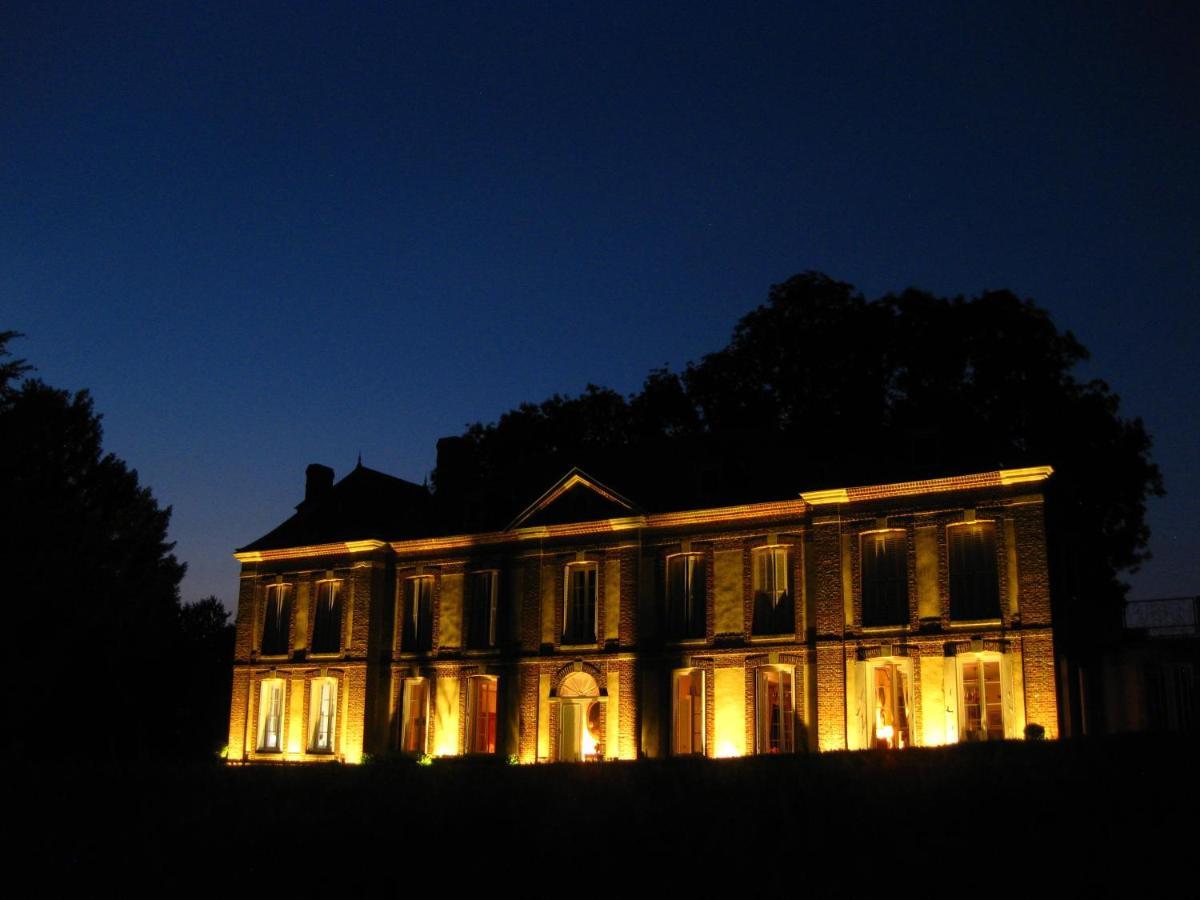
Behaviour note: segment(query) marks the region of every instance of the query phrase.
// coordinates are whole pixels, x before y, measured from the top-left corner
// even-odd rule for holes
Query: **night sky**
[[[765,300],[769,285],[814,268],[876,295],[914,285],[950,295],[1006,287],[1046,307],[1094,353],[1081,377],[1104,377],[1151,432],[1169,496],[1150,503],[1153,560],[1131,579],[1133,598],[1200,593],[1195,360],[1200,343],[1200,21],[1195,3],[920,6],[901,4],[822,13],[801,4],[430,3],[408,4],[29,3],[7,0],[0,7],[0,326],[27,334],[10,346],[55,387],[91,389],[104,420],[106,447],[127,461],[172,513],[177,555],[189,565],[182,598],[235,600],[238,566],[229,554],[284,520],[302,496],[305,464],[319,460],[345,475],[361,450],[364,464],[420,483],[435,464],[435,439],[555,392],[579,393],[589,381],[631,393],[652,367],[682,365],[724,345],[738,317]]]

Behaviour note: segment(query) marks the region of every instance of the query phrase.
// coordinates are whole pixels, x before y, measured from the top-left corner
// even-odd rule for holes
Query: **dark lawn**
[[[493,894],[561,894],[564,877],[584,897],[601,896],[640,884],[656,894],[706,896],[734,887],[747,896],[790,884],[796,892],[868,893],[880,883],[909,894],[986,887],[1008,892],[1087,885],[1104,889],[1158,890],[1181,876],[1189,894],[1197,890],[1197,754],[1188,740],[1133,737],[1090,741],[988,744],[895,753],[846,753],[794,757],[538,766],[442,759],[425,768],[403,760],[359,766],[249,767],[69,764],[16,767],[9,821],[16,824],[17,853],[52,878],[73,874],[172,885],[216,878],[240,896],[330,882],[357,894],[379,889],[395,895],[418,885]]]

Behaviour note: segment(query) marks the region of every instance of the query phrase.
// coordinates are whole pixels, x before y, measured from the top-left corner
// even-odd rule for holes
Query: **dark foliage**
[[[18,856],[51,878],[118,877],[125,886],[211,878],[226,890],[233,879],[246,891],[275,890],[292,876],[304,885],[350,892],[539,892],[542,886],[578,884],[583,897],[605,892],[610,882],[637,895],[756,896],[774,888],[818,896],[885,891],[905,895],[1007,883],[1073,896],[1090,887],[1107,894],[1135,885],[1146,896],[1174,889],[1195,847],[1188,815],[1197,800],[1193,747],[1182,735],[1082,741],[1006,741],[938,748],[716,760],[696,759],[526,766],[442,760],[420,767],[409,760],[360,766],[77,765],[13,767],[19,787],[9,801]],[[47,797],[70,796],[73,814],[65,817]]]
[[[467,528],[499,525],[573,466],[579,466],[651,510],[794,496],[804,490],[1042,464],[1054,465],[1048,515],[1058,634],[1068,649],[1099,648],[1116,630],[1125,589],[1118,576],[1148,558],[1145,502],[1164,491],[1142,421],[1120,416],[1118,398],[1102,380],[1077,381],[1074,370],[1089,354],[1070,331],[1059,332],[1046,311],[1007,291],[988,291],[972,298],[945,298],[915,289],[869,301],[857,289],[818,273],[804,273],[771,288],[768,302],[741,318],[728,345],[678,373],[657,369],[631,398],[590,384],[579,397],[558,396],[505,413],[493,425],[475,424],[440,459],[433,481],[443,512]]]
[[[185,567],[174,558],[167,537],[170,509],[162,509],[125,463],[102,450],[100,419],[86,390],[72,394],[32,379],[16,382],[30,367],[19,359],[0,367],[0,496],[4,497],[0,531],[0,565],[5,573],[7,629],[22,685],[8,697],[11,728],[6,732],[9,756],[121,756],[183,752],[198,745],[196,712],[215,722],[214,704],[228,702],[228,672],[208,687],[199,680],[215,676],[215,659],[229,663],[217,645],[232,638],[217,625],[219,604],[209,600],[181,610],[177,592]],[[15,333],[0,332],[0,359]]]

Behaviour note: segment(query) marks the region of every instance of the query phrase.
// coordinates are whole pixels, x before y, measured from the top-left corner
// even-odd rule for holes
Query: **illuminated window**
[[[341,651],[342,608],[341,597],[341,583],[333,580],[317,582],[317,592],[314,615],[314,624],[312,642],[312,653],[337,653]]]
[[[483,571],[468,574],[466,582],[466,645],[468,649],[485,649],[495,646],[496,640],[497,590],[497,573],[493,571]]]
[[[906,624],[909,620],[907,542],[905,533],[901,531],[867,533],[862,536],[861,551],[862,597],[862,624],[867,627]]]
[[[900,749],[910,746],[910,722],[912,705],[911,682],[907,671],[903,666],[890,662],[879,662],[870,667],[870,679],[871,701],[869,709],[871,717],[871,747],[883,749]]]
[[[566,567],[562,644],[587,644],[596,642],[596,624],[598,569],[597,563],[573,563]]]
[[[420,576],[407,579],[404,586],[405,592],[403,615],[402,650],[408,652],[430,651],[432,644],[432,598],[433,580],[432,576]]]
[[[756,549],[752,554],[754,607],[752,634],[757,635],[790,634],[795,631],[789,562],[788,548],[783,546],[773,546]]]
[[[794,676],[791,667],[776,667],[764,666],[757,669],[756,726],[756,751],[761,754],[789,753],[794,752]]]
[[[265,679],[261,682],[258,715],[258,739],[257,748],[259,752],[281,752],[282,748],[281,730],[283,718],[284,684],[283,679]]]
[[[692,639],[705,637],[706,588],[703,558],[700,554],[679,554],[667,558],[667,622],[669,635],[676,639]]]
[[[971,741],[1000,739],[1004,737],[1001,665],[999,658],[976,657],[967,659],[960,658],[962,684],[961,723],[963,740]]]
[[[948,528],[949,556],[950,618],[958,620],[978,620],[1000,618],[1000,608],[995,523],[987,522],[969,523]]]
[[[336,704],[337,682],[332,678],[322,678],[313,681],[310,702],[310,722],[309,751],[313,753],[332,753],[334,749],[334,731],[336,715]]]
[[[474,676],[469,678],[467,752],[481,754],[495,754],[496,744],[497,692],[498,679],[493,676]]]
[[[705,702],[703,669],[674,672],[672,753],[676,755],[703,755],[705,751]]]
[[[427,749],[427,727],[429,692],[428,688],[429,682],[424,679],[406,679],[403,684],[403,703],[400,748],[403,752],[414,753],[425,753]]]
[[[266,655],[287,655],[289,648],[289,638],[291,603],[291,585],[276,583],[267,586],[261,646],[261,654]]]

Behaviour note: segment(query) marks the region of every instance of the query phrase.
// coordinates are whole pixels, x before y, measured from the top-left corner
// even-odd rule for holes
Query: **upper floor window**
[[[466,648],[471,649],[485,649],[495,646],[496,640],[497,594],[497,574],[494,570],[468,573],[466,581]]]
[[[309,751],[313,753],[332,753],[334,749],[334,728],[336,713],[336,697],[337,683],[335,678],[321,678],[313,681],[310,702],[310,726]]]
[[[674,673],[672,753],[676,755],[705,754],[705,718],[704,673],[700,668]]]
[[[419,576],[406,579],[404,586],[403,624],[401,649],[408,652],[429,651],[432,646],[432,600],[433,576]]]
[[[667,560],[667,622],[669,637],[679,639],[704,638],[705,634],[706,585],[703,555],[687,553],[670,556]]]
[[[565,576],[564,607],[562,644],[587,644],[596,642],[596,625],[598,578],[598,565],[593,562],[573,563],[567,566]]]
[[[474,676],[469,679],[467,753],[494,754],[496,747],[497,694],[498,678],[493,676]]]
[[[784,546],[771,546],[756,549],[752,554],[754,607],[752,626],[752,635],[790,634],[795,631],[788,548]]]
[[[289,650],[289,639],[291,604],[291,585],[277,583],[268,585],[266,591],[261,649],[262,655],[286,655]]]
[[[761,754],[787,753],[794,752],[794,673],[790,667],[778,667],[762,666],[757,669],[756,684],[756,751]]]
[[[312,653],[338,653],[341,649],[342,605],[341,600],[341,582],[333,580],[325,580],[317,583],[312,648]]]
[[[862,624],[866,627],[906,624],[909,619],[907,548],[906,534],[902,531],[886,531],[863,534],[861,546],[862,599]]]
[[[975,522],[948,528],[949,560],[950,614],[952,619],[961,620],[995,619],[1000,617],[1000,605],[995,524],[991,522]]]
[[[284,683],[282,679],[265,679],[261,682],[258,715],[258,736],[257,749],[261,752],[282,752],[282,737],[281,732],[283,717]]]

